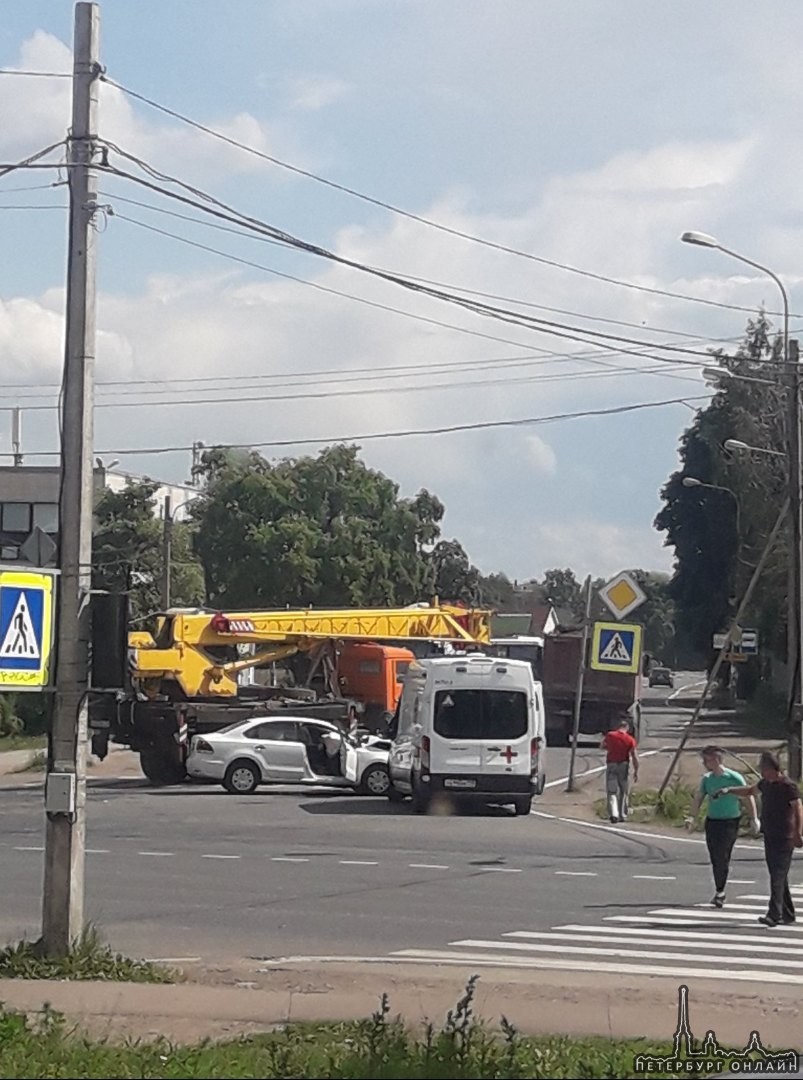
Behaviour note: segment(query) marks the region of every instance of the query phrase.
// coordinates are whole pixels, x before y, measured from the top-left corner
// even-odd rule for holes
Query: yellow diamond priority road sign
[[[631,575],[626,572],[622,572],[606,584],[600,591],[601,598],[615,617],[620,619],[625,617],[633,611],[648,598]]]
[[[48,684],[50,677],[50,660],[52,641],[54,592],[54,574],[45,572],[20,570],[0,567],[0,690],[27,691],[39,691]]]

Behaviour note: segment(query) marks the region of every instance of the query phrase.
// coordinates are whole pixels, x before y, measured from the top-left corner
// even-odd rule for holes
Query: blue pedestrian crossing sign
[[[0,690],[27,691],[39,691],[49,684],[53,628],[54,574],[31,571],[23,571],[0,568]]]
[[[592,669],[602,671],[615,671],[628,674],[636,674],[640,673],[642,632],[642,627],[637,624],[630,624],[597,622],[594,626],[590,665]]]

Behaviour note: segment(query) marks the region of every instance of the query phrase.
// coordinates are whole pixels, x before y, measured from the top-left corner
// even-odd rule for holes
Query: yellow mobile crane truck
[[[392,713],[398,696],[400,673],[415,653],[397,646],[417,643],[417,651],[429,641],[483,645],[490,641],[491,612],[437,604],[394,609],[277,610],[229,613],[180,609],[158,615],[154,633],[132,632],[128,634],[129,685],[123,693],[97,695],[89,702],[93,754],[104,757],[110,740],[138,751],[144,774],[155,783],[177,782],[185,777],[185,762],[190,736],[218,729],[260,712],[313,716],[353,725],[372,714],[385,718]],[[241,685],[240,674],[249,669],[271,669],[274,685]],[[284,665],[277,679],[276,664]]]

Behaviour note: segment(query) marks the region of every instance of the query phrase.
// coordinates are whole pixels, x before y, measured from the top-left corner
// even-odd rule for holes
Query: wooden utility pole
[[[92,167],[96,150],[99,78],[99,8],[95,2],[78,2],[75,9],[72,124],[69,136],[68,175],[70,202],[65,351],[61,435],[59,586],[56,614],[56,691],[49,746],[45,794],[46,834],[43,909],[43,946],[50,957],[64,956],[83,929],[85,844],[86,757],[88,709],[92,517],[93,507],[93,385],[96,329],[95,314],[95,219],[98,177]]]
[[[575,763],[580,725],[585,674],[586,670],[592,596],[592,578],[589,574],[585,583],[586,601],[580,652],[577,683],[574,707],[572,740],[569,770],[566,791],[572,793],[575,789]]]

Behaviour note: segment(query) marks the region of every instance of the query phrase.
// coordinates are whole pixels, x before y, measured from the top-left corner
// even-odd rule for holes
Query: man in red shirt
[[[637,783],[639,766],[636,740],[630,733],[628,720],[624,717],[620,722],[618,729],[607,732],[602,743],[607,753],[606,776],[606,784],[608,811],[611,823],[624,822],[628,812],[628,790],[629,768],[631,760],[633,765],[633,781]]]

